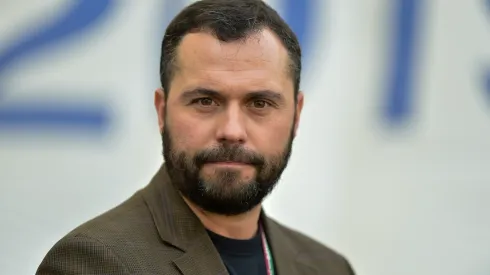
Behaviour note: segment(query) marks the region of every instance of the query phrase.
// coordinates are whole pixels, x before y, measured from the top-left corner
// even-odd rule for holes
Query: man
[[[261,0],[203,0],[187,6],[168,26],[163,40],[160,72],[162,88],[157,90],[154,98],[163,144],[164,164],[148,186],[117,207],[77,228],[62,239],[50,250],[38,269],[37,274],[183,274],[187,275],[300,274],[349,275],[355,274],[348,262],[340,255],[306,236],[285,227],[268,217],[261,208],[261,202],[273,189],[287,164],[303,105],[303,95],[299,90],[301,67],[301,50],[296,36],[275,11]]]

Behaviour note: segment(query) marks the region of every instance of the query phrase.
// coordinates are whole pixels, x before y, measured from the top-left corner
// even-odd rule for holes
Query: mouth
[[[211,165],[212,165],[224,167],[237,167],[250,166],[250,164],[242,162],[222,161],[224,162],[210,162],[206,164]]]

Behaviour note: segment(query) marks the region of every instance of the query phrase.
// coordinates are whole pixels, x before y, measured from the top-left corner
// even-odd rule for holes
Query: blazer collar
[[[205,228],[198,218],[187,205],[179,193],[173,186],[164,165],[162,165],[147,187],[142,190],[142,194],[152,215],[155,225],[160,236],[163,241],[185,252],[182,256],[174,261],[183,274],[228,274],[224,265]],[[272,251],[276,272],[281,275],[294,274],[316,274],[313,267],[306,261],[301,261],[297,248],[284,233],[284,231],[278,223],[268,217],[262,209],[261,217],[268,241]]]
[[[315,274],[319,274],[317,269],[308,256],[302,257],[309,254],[303,251],[299,250],[301,247],[294,243],[290,237],[285,232],[286,229],[271,218],[266,216],[265,212],[262,210],[262,219],[266,234],[271,249],[277,274],[284,275],[288,275]]]
[[[168,244],[177,248],[184,252],[180,257],[173,260],[175,264],[183,275],[199,274],[211,274],[224,275],[228,273],[219,255],[201,222],[184,201],[177,190],[173,186],[164,165],[163,165],[151,181],[149,185],[142,190],[143,196],[148,206],[161,239]]]

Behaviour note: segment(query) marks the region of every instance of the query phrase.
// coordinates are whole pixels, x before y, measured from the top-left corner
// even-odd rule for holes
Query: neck
[[[184,198],[184,200],[189,207],[200,220],[205,228],[217,234],[228,238],[244,240],[252,238],[256,233],[258,229],[258,225],[261,209],[261,205],[256,206],[251,210],[245,213],[239,215],[229,216],[221,215],[208,212],[201,209],[191,202]]]

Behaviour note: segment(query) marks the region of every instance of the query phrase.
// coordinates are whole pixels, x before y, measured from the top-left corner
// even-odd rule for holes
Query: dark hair
[[[175,68],[174,64],[176,56],[176,50],[182,39],[186,34],[197,31],[208,31],[221,41],[226,42],[234,41],[244,39],[253,33],[267,28],[274,32],[287,50],[291,61],[290,66],[294,86],[295,96],[299,90],[301,71],[301,50],[299,42],[296,36],[289,26],[274,9],[261,0],[200,0],[188,6],[184,9],[172,20],[167,28],[162,42],[160,66],[160,78],[162,87],[167,95],[169,91],[171,82]]]

